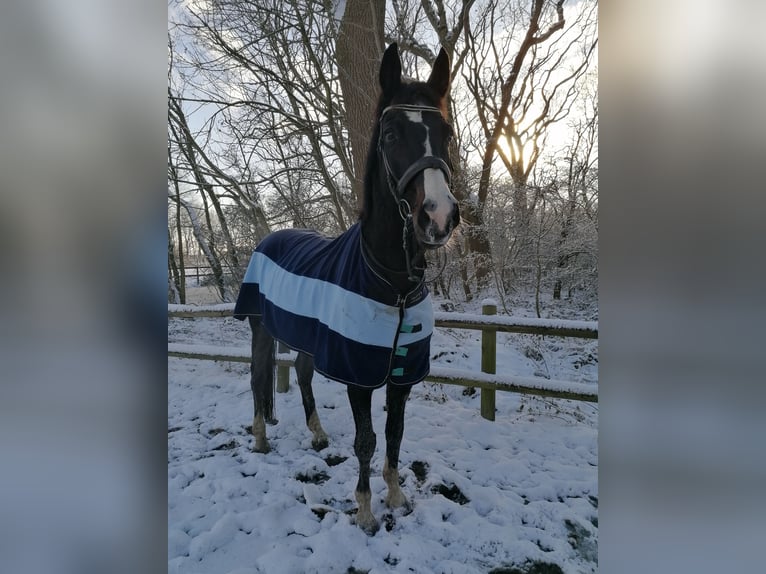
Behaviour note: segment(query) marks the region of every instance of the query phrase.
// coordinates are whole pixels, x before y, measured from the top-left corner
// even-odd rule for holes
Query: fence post
[[[489,327],[482,328],[481,346],[482,350],[481,361],[481,369],[483,373],[496,374],[496,329]],[[481,416],[486,419],[491,421],[495,421],[495,409],[496,391],[493,389],[482,388],[480,392],[481,407],[480,408]],[[497,303],[491,299],[485,299],[482,303],[482,315],[495,315],[497,312]]]
[[[289,388],[289,366],[283,366],[281,365],[277,367],[277,380],[276,391],[280,393],[288,392]],[[284,353],[289,351],[288,347],[281,342],[278,342],[277,351],[280,353]]]

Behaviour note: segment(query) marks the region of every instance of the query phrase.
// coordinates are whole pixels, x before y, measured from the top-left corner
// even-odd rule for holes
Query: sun
[[[496,147],[499,154],[507,163],[513,164],[518,162],[520,158],[526,167],[532,159],[534,146],[532,141],[523,142],[519,145],[508,137],[501,134],[497,142]]]
[[[555,152],[565,146],[569,135],[565,125],[557,123],[553,123],[547,127],[544,135],[541,135],[537,142],[540,148],[538,151],[539,156],[535,159],[535,140],[530,138],[524,139],[520,144],[502,133],[497,142],[496,147],[498,154],[508,162],[512,164],[518,162],[519,158],[522,160],[522,165],[526,168],[532,161],[536,161],[541,156]]]

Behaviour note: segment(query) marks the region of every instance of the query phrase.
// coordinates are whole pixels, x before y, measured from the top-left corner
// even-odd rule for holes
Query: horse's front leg
[[[380,527],[371,510],[371,494],[369,481],[370,477],[370,462],[376,446],[376,438],[373,428],[371,414],[371,406],[372,390],[364,389],[348,385],[347,389],[354,419],[356,432],[355,436],[354,447],[359,466],[359,477],[355,492],[355,496],[358,504],[358,510],[356,519],[357,525],[369,534],[375,533]]]
[[[383,471],[383,476],[388,488],[388,492],[385,502],[388,507],[393,508],[404,506],[408,504],[399,484],[398,462],[404,426],[404,415],[406,402],[410,392],[411,386],[402,387],[388,383],[386,391],[387,417],[385,432],[386,436],[386,456]]]

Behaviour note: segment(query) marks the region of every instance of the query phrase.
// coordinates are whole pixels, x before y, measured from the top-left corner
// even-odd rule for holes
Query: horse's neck
[[[408,279],[407,261],[403,245],[403,231],[404,223],[398,211],[398,207],[386,188],[372,189],[373,203],[366,212],[366,216],[362,222],[362,232],[366,245],[376,261],[383,268],[378,270],[382,275],[403,294],[409,291],[416,285]],[[424,255],[413,238],[408,238],[412,266],[423,269],[424,265]],[[422,271],[417,272],[422,276]]]

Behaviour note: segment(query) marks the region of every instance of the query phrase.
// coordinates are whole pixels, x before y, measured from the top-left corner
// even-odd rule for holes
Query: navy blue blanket
[[[326,377],[347,384],[376,388],[388,383],[409,385],[422,381],[429,372],[430,340],[434,323],[431,299],[424,283],[405,296],[398,295],[389,283],[373,271],[362,252],[360,226],[358,222],[340,237],[330,239],[308,230],[285,230],[274,232],[262,240],[251,258],[233,315],[241,320],[248,316],[260,316],[265,327],[272,336],[292,348],[314,356],[314,368]]]

